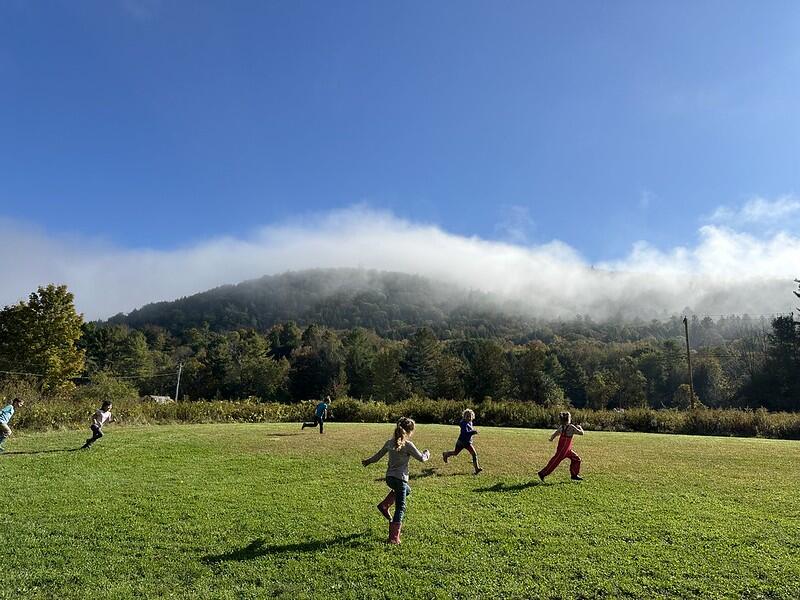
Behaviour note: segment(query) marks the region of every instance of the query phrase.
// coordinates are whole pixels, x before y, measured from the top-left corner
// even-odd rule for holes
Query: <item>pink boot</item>
[[[395,503],[395,492],[391,491],[382,502],[377,505],[377,507],[380,512],[387,520],[387,521],[391,521],[391,515],[388,509]]]
[[[389,527],[389,537],[387,542],[391,544],[397,545],[401,544],[400,535],[402,526],[402,522],[390,522]]]

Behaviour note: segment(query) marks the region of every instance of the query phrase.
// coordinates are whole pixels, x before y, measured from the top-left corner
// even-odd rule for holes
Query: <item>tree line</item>
[[[134,327],[123,324],[85,322],[75,311],[72,295],[64,285],[41,287],[27,299],[0,312],[0,375],[36,377],[45,392],[66,393],[101,379],[121,381],[130,393],[173,395],[177,365],[182,364],[181,399],[255,399],[263,401],[293,402],[330,395],[395,402],[416,395],[432,398],[515,400],[549,406],[568,404],[587,408],[688,407],[692,400],[681,330],[667,321],[663,326],[676,334],[660,337],[639,333],[622,342],[605,333],[616,325],[597,325],[583,319],[568,328],[538,338],[487,336],[442,338],[433,327],[421,326],[397,340],[365,327],[339,329],[318,323],[276,322],[261,332],[252,327],[215,332],[208,324],[175,332],[153,323]],[[697,401],[709,407],[764,407],[771,410],[800,410],[800,326],[791,315],[775,317],[764,331],[740,319],[737,334],[730,329],[733,318],[692,320],[691,337],[714,341],[692,351],[693,385]]]

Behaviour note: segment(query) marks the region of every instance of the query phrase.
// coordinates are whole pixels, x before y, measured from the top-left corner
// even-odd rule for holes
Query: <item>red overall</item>
[[[570,467],[570,473],[572,477],[578,476],[580,471],[581,459],[572,449],[572,436],[567,436],[563,431],[560,435],[556,452],[544,469],[539,472],[540,477],[544,477],[550,474],[565,458],[569,458],[571,462]]]

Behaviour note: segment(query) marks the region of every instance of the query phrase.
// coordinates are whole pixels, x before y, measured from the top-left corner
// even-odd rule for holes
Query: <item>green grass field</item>
[[[412,464],[412,488],[401,547],[384,545],[388,527],[374,506],[388,491],[382,480],[386,461],[363,469],[359,460],[373,453],[391,433],[391,425],[330,424],[324,436],[296,425],[219,425],[106,428],[106,435],[91,451],[67,451],[81,445],[87,432],[58,432],[12,437],[0,459],[2,515],[2,598],[410,598],[797,598],[800,594],[800,443],[788,441],[589,432],[575,444],[583,459],[585,482],[570,483],[566,462],[542,485],[535,476],[554,450],[545,431],[481,428],[476,441],[485,472],[474,478],[466,452],[444,465],[438,453],[452,446],[458,427],[420,425],[414,441],[435,454],[428,464]]]

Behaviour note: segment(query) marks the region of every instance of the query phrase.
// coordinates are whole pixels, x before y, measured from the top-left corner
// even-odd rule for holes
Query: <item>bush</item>
[[[79,401],[88,400],[99,404],[105,400],[109,400],[113,402],[117,402],[121,400],[130,400],[139,398],[139,393],[137,388],[126,380],[115,379],[106,373],[102,372],[92,376],[91,383],[76,388],[72,397]]]
[[[41,398],[41,393],[37,387],[35,378],[29,378],[16,376],[5,379],[0,386],[0,402],[4,406],[9,403],[15,398],[21,398],[26,404]]]
[[[800,439],[800,413],[770,413],[765,410],[710,409],[702,408],[691,411],[664,409],[635,408],[622,411],[582,409],[573,409],[573,422],[581,424],[587,430],[610,431],[629,431],[700,435],[757,436],[786,439]],[[406,400],[392,404],[343,398],[335,400],[331,406],[335,421],[393,423],[402,416],[410,416],[420,423],[458,424],[464,408],[473,408],[478,425],[533,428],[552,428],[558,423],[558,413],[565,407],[546,407],[531,403],[487,400],[477,404],[466,401],[436,400],[413,396]],[[251,399],[240,401],[200,401],[173,403],[162,405],[133,398],[113,397],[115,417],[120,424],[215,423],[233,422],[250,423],[277,422],[299,422],[309,419],[313,413],[316,401],[307,401],[293,404],[265,403]],[[70,398],[39,398],[33,390],[15,387],[32,398],[15,416],[12,426],[17,429],[40,430],[63,428],[88,427],[90,417],[104,397],[99,386],[91,393],[79,390]],[[8,396],[9,387],[2,391]]]

